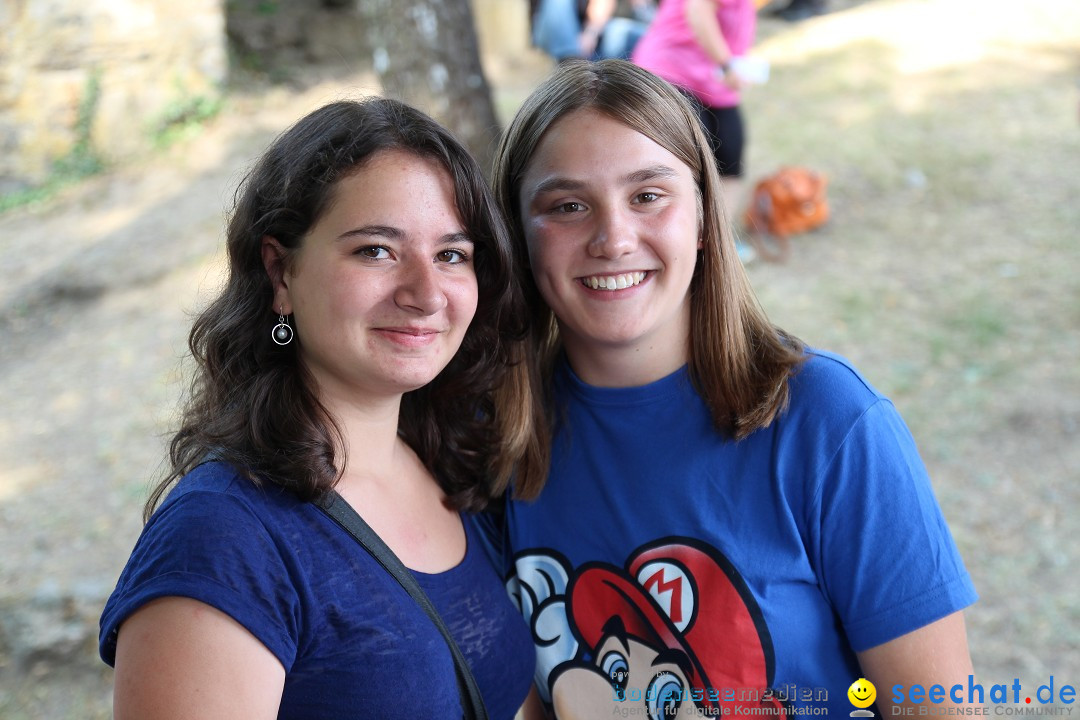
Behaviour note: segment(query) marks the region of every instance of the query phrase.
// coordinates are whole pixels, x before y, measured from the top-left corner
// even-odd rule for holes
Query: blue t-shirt
[[[773,424],[736,443],[715,432],[708,409],[691,384],[687,368],[640,388],[603,388],[586,385],[563,363],[554,377],[556,425],[550,479],[537,502],[508,502],[503,538],[509,590],[530,624],[537,649],[537,678],[541,695],[563,717],[607,717],[644,703],[649,711],[690,703],[703,715],[820,714],[847,716],[853,709],[845,692],[861,675],[855,653],[908,633],[972,603],[977,597],[943,518],[912,438],[893,406],[840,357],[813,351],[791,382],[791,406]]]
[[[124,620],[147,602],[163,596],[191,597],[227,613],[260,640],[283,664],[286,675],[278,718],[321,720],[362,717],[462,717],[452,655],[433,622],[399,584],[346,532],[314,505],[270,484],[259,489],[224,463],[206,463],[183,478],[146,525],[101,617],[100,654],[110,666],[114,661],[117,633]],[[534,664],[527,629],[511,604],[471,522],[465,523],[468,548],[462,563],[438,575],[413,572],[467,657],[491,718],[512,718],[529,690]]]

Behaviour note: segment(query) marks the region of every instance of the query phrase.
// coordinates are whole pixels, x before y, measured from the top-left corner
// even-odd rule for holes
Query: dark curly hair
[[[228,462],[256,483],[268,482],[293,491],[304,500],[315,499],[337,484],[343,463],[339,427],[316,396],[314,381],[300,360],[299,339],[284,347],[273,343],[273,287],[260,255],[263,238],[270,235],[288,252],[296,249],[329,206],[336,183],[360,169],[374,154],[393,148],[435,161],[447,170],[453,182],[456,205],[474,249],[478,293],[477,312],[455,357],[431,383],[403,396],[398,429],[458,509],[479,509],[505,489],[514,470],[519,497],[535,496],[546,472],[534,442],[531,377],[521,356],[526,330],[523,301],[514,279],[513,255],[507,230],[479,165],[452,135],[427,115],[401,102],[376,97],[331,103],[310,113],[277,138],[238,187],[227,233],[228,277],[224,290],[196,319],[188,343],[197,367],[179,429],[170,444],[171,470],[154,489],[145,509],[147,518],[174,482],[209,457]]]

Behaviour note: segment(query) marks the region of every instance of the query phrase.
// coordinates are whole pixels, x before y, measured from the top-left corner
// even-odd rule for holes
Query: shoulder
[[[103,612],[101,621],[100,652],[111,663],[119,627],[130,615],[150,601],[163,597],[184,597],[197,600],[232,616],[267,646],[288,667],[295,649],[293,641],[298,589],[304,585],[304,576],[295,553],[303,545],[302,513],[295,512],[298,498],[272,485],[260,487],[228,464],[214,462],[201,465],[185,475],[147,522]]]
[[[241,471],[224,462],[213,461],[199,465],[181,479],[150,518],[147,528],[161,523],[172,524],[183,518],[199,517],[211,522],[238,521],[274,525],[274,516],[287,512],[300,502],[294,494],[268,483],[257,483]]]
[[[791,380],[789,406],[777,421],[775,431],[788,443],[801,448],[799,453],[815,457],[817,463],[824,463],[835,457],[841,448],[851,443],[865,447],[876,446],[883,442],[894,443],[896,437],[907,436],[907,429],[891,401],[879,391],[844,357],[816,349],[808,349],[805,360]]]
[[[132,557],[136,559],[142,550],[157,563],[172,561],[191,564],[196,559],[208,565],[217,565],[233,555],[237,562],[252,563],[256,559],[276,556],[289,544],[280,542],[280,538],[295,534],[300,500],[294,494],[271,484],[257,484],[244,474],[226,463],[209,462],[195,468],[180,480],[146,524]]]
[[[836,412],[859,413],[887,398],[881,393],[845,358],[834,353],[811,348],[806,350],[806,359],[791,380],[791,405],[793,410],[812,409],[816,411],[829,410]]]
[[[162,508],[189,494],[202,492],[214,495],[231,495],[239,497],[247,497],[249,487],[256,486],[245,473],[228,463],[220,461],[209,461],[197,466],[181,478],[162,504]]]
[[[284,565],[292,565],[300,538],[310,535],[308,518],[297,495],[265,482],[259,486],[245,475],[225,463],[212,462],[199,466],[183,477],[147,522],[129,560],[128,572],[148,577],[172,571],[198,569],[198,575],[226,577],[239,568],[245,568],[244,572],[268,573],[272,576],[281,576]]]

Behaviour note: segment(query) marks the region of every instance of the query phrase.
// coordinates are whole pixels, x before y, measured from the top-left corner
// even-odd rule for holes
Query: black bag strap
[[[453,656],[461,700],[466,720],[487,720],[488,716],[478,687],[464,656],[439,613],[411,573],[362,518],[336,491],[331,490],[315,504],[339,525],[353,536],[361,546],[393,576],[427,614],[443,636]]]

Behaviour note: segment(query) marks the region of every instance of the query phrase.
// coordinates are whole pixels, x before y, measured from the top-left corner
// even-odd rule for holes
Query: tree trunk
[[[495,114],[489,87],[481,65],[470,0],[359,0],[358,6],[367,26],[368,44],[372,50],[375,70],[381,82],[384,94],[407,102],[426,112],[446,126],[470,149],[486,173],[490,173],[494,151],[500,131]]]

